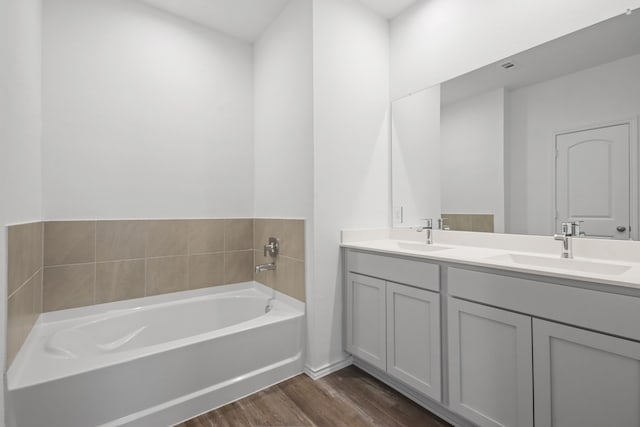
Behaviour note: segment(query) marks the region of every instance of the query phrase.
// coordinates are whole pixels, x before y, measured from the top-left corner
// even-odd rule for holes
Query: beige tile
[[[224,252],[224,239],[225,219],[206,219],[204,220],[195,220],[189,221],[189,254],[198,254],[220,252]]]
[[[193,289],[220,285],[224,284],[224,265],[225,253],[218,253],[216,254],[195,255],[189,256],[189,289]]]
[[[461,215],[457,215],[457,230],[462,231],[472,231],[473,227],[472,217],[469,215],[463,214],[459,214]]]
[[[38,273],[27,283],[23,287],[25,294],[23,304],[24,302],[24,310],[25,316],[23,325],[24,329],[24,337],[26,338],[30,332],[40,312],[36,311],[36,293],[41,281],[42,277],[40,273]]]
[[[451,230],[456,230],[455,227],[457,224],[455,220],[456,219],[454,214],[447,214],[443,213],[441,216],[444,221],[444,226]]]
[[[45,312],[90,305],[94,304],[95,278],[95,263],[83,264],[53,267],[45,267],[44,272],[43,295],[43,308]]]
[[[253,280],[254,267],[253,260],[253,250],[248,251],[232,252],[225,252],[225,283],[229,284],[249,281]]]
[[[274,236],[280,238],[281,251],[281,255],[293,258],[300,260],[304,260],[305,252],[305,239],[304,220],[282,220],[281,233],[279,236]]]
[[[95,261],[95,221],[67,221],[65,222],[46,222],[44,228],[44,266],[50,266],[86,263]]]
[[[103,261],[109,261],[135,259],[145,258],[146,226],[146,221],[98,221],[96,227],[96,259],[98,262]]]
[[[491,214],[478,214],[472,216],[472,227],[473,231],[480,232],[494,232],[494,216]]]
[[[254,280],[266,286],[274,288],[276,279],[275,271],[271,270],[272,271],[254,272]],[[265,257],[262,250],[255,250],[254,253],[254,263],[255,265],[273,262],[273,259],[269,257]]]
[[[270,237],[282,238],[284,222],[279,219],[254,219],[254,249],[263,252],[264,245],[268,243],[269,236]]]
[[[12,226],[8,227],[8,294],[9,296],[37,271],[42,267],[43,233],[43,224],[40,222]]]
[[[304,262],[287,258],[280,258],[277,262],[276,278],[275,283],[275,289],[287,295],[304,302],[305,300],[305,271]]]
[[[225,219],[225,251],[248,250],[253,248],[253,219]]]
[[[152,258],[147,260],[146,283],[145,292],[147,296],[167,293],[187,290],[188,260],[188,256],[178,256],[174,257]]]
[[[472,231],[473,224],[471,216],[466,214],[442,214],[443,218],[445,218],[447,227],[449,225],[450,230],[459,231]]]
[[[145,260],[129,260],[123,261],[96,263],[96,304],[130,299],[144,297],[145,291]]]
[[[19,289],[8,301],[7,330],[7,366],[9,366],[22,346],[26,338],[31,330],[36,319],[37,315],[34,309],[34,289],[40,275],[36,275]]]
[[[43,310],[43,269],[41,268],[35,277],[34,288],[34,311],[36,315],[42,314]]]
[[[182,255],[187,255],[188,251],[188,239],[189,221],[183,220],[155,220],[148,222],[146,257],[152,257]]]
[[[269,237],[277,237],[280,241],[280,254],[289,257],[304,260],[304,220],[274,219],[255,219],[254,246],[255,250],[262,250],[265,244],[267,244]]]

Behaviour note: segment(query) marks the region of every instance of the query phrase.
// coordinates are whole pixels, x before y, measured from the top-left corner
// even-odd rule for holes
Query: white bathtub
[[[232,401],[302,372],[304,340],[304,304],[254,282],[245,283],[42,314],[7,374],[9,397],[9,425],[34,427],[119,425],[154,426],[171,425]],[[275,294],[271,310],[265,314],[265,306]]]

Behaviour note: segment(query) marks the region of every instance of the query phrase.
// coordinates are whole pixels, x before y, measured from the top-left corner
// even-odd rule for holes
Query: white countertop
[[[561,243],[545,236],[527,236],[499,235],[483,233],[470,233],[434,230],[433,250],[425,251],[424,233],[417,233],[413,230],[399,230],[391,229],[387,232],[379,230],[343,231],[342,247],[346,248],[425,259],[429,260],[462,264],[563,279],[576,280],[631,289],[640,291],[640,242],[627,242],[595,241],[591,239],[574,239],[574,259],[564,261],[560,256]],[[481,246],[484,240],[487,246]]]

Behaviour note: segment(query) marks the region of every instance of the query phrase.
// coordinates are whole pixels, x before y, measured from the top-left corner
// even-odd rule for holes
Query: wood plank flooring
[[[367,427],[371,426],[390,427],[445,427],[450,425],[356,367],[351,366],[316,381],[303,374],[181,424],[177,427],[261,427],[265,426],[332,427]]]

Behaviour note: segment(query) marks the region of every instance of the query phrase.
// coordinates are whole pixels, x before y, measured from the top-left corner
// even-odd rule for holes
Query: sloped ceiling
[[[161,9],[237,38],[250,42],[256,41],[263,32],[280,13],[290,0],[138,0],[155,7]],[[384,18],[391,19],[413,4],[417,0],[358,0]]]
[[[388,19],[392,19],[398,15],[403,11],[416,2],[418,0],[358,0],[373,10],[378,14],[383,17]]]
[[[250,42],[257,40],[262,33],[268,26],[280,13],[289,0],[139,0],[139,1],[188,19],[237,38]]]

